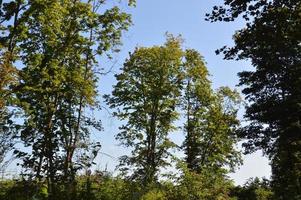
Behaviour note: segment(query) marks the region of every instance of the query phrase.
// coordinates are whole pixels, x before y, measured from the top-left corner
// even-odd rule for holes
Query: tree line
[[[103,96],[105,102],[113,111],[113,116],[124,122],[115,137],[122,145],[131,150],[130,154],[120,157],[119,170],[121,174],[116,177],[104,172],[90,170],[101,147],[101,141],[94,141],[90,134],[102,131],[101,119],[91,114],[93,110],[100,109],[98,86],[98,75],[101,71],[101,58],[105,55],[111,58],[121,44],[122,33],[127,30],[132,23],[130,15],[124,12],[116,5],[108,6],[109,2],[97,0],[13,0],[0,2],[0,26],[1,30],[0,45],[0,168],[4,168],[10,163],[6,155],[11,151],[22,167],[21,179],[16,181],[9,180],[1,181],[0,197],[6,199],[146,199],[256,199],[297,200],[301,198],[300,152],[301,80],[300,54],[301,2],[296,0],[250,0],[246,1],[230,0],[224,1],[224,6],[217,6],[206,16],[206,20],[213,22],[219,21],[230,22],[239,18],[246,22],[245,27],[234,34],[235,47],[223,47],[215,52],[224,54],[225,59],[250,60],[256,71],[245,71],[238,74],[247,104],[244,118],[249,123],[242,126],[236,115],[242,100],[238,92],[227,87],[212,89],[204,59],[196,50],[182,48],[182,38],[167,34],[165,44],[151,47],[138,47],[130,53],[119,73],[115,75],[117,82],[113,87],[112,93]],[[272,176],[270,181],[255,179],[249,181],[242,187],[235,187],[227,174],[242,163],[241,154],[236,147],[239,140],[243,140],[244,153],[250,153],[261,149],[271,160]],[[170,139],[170,134],[180,130],[185,138],[180,147]],[[184,158],[179,158],[173,153],[175,149],[184,153]],[[175,172],[165,174],[161,172],[169,166]],[[128,6],[134,6],[136,2],[129,1]]]

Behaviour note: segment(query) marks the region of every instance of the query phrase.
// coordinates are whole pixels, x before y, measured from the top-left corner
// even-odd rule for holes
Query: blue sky
[[[225,45],[233,46],[232,36],[235,31],[243,27],[243,21],[239,21],[231,23],[212,23],[205,21],[205,14],[209,12],[214,5],[221,5],[223,0],[212,0],[208,1],[200,0],[137,0],[137,7],[128,9],[124,2],[122,7],[132,14],[132,19],[134,24],[129,31],[124,34],[123,41],[123,45],[119,54],[114,56],[113,61],[101,62],[105,69],[109,69],[113,66],[111,73],[101,78],[99,90],[102,94],[110,92],[115,81],[113,74],[117,72],[128,55],[136,46],[145,46],[160,45],[164,43],[165,39],[164,35],[167,32],[177,35],[181,34],[185,41],[183,46],[187,48],[193,48],[199,51],[204,57],[211,76],[212,83],[214,88],[221,86],[228,86],[234,88],[238,83],[237,73],[243,70],[251,70],[252,68],[249,62],[235,61],[225,61],[221,55],[217,56],[215,50]],[[101,140],[103,146],[101,155],[97,158],[98,168],[113,170],[117,163],[117,158],[128,151],[118,146],[118,142],[114,140],[114,136],[118,131],[117,127],[122,123],[110,116],[109,111],[103,109],[98,115],[103,122],[104,132],[94,136]],[[251,155],[244,156],[244,165],[235,173],[230,175],[234,180],[236,184],[242,184],[250,177],[270,177],[270,169],[267,159],[263,157],[261,152],[257,152]],[[177,133],[172,137],[179,142],[182,138],[181,133]],[[242,116],[243,110],[239,114]],[[104,154],[112,155],[111,157]]]

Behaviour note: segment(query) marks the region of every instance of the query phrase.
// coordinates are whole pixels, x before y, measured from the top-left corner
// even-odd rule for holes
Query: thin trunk
[[[207,157],[208,157],[207,154],[211,152],[209,151],[210,147],[211,143],[212,145],[212,140],[214,136],[215,132],[213,131],[208,139],[206,145],[203,150],[203,154],[201,155],[201,159],[199,167],[198,172],[201,173],[203,165],[204,165]],[[219,123],[216,124],[217,128],[216,129],[218,130],[220,125]]]
[[[156,127],[157,115],[158,105],[158,101],[157,99],[154,103],[151,115],[149,133],[147,133],[148,142],[148,146],[147,161],[148,168],[146,171],[146,176],[147,176],[145,181],[146,183],[147,184],[153,181],[155,177],[156,167],[156,143]]]
[[[82,93],[80,96],[79,108],[78,110],[77,123],[76,128],[74,134],[74,138],[72,142],[69,154],[67,157],[68,168],[72,167],[72,159],[76,148],[76,144],[78,141],[80,134],[79,136],[80,129],[80,125],[82,116],[83,108],[83,103],[84,97]],[[89,65],[91,57],[90,56],[90,52],[87,52],[86,56],[86,60],[84,76],[84,80],[88,79],[87,78],[88,71],[89,69]],[[90,41],[92,41],[92,35],[93,31],[91,28],[90,33]]]
[[[66,148],[66,154],[64,172],[66,177],[69,176],[68,170],[69,171],[70,169],[71,173],[73,173],[72,164],[72,159],[76,148],[76,144],[78,140],[79,136],[80,124],[82,115],[83,103],[83,96],[81,92],[80,97],[79,106],[77,119],[75,131],[74,129],[74,136],[72,133],[72,124],[71,126],[70,121],[69,119],[69,124],[70,138],[69,143]],[[90,54],[89,50],[87,50],[86,57],[85,69],[84,74],[84,80],[86,80],[88,71],[90,58]],[[93,31],[91,28],[90,33],[89,41],[91,42],[92,40],[92,35]],[[74,0],[73,2],[74,6],[77,2],[77,0]]]
[[[18,19],[21,3],[21,1],[19,0],[17,2],[16,13],[15,11],[14,21],[12,34],[10,36],[8,48],[8,51],[12,54],[14,50],[15,45],[14,41],[14,37],[16,32],[16,30],[18,23]]]
[[[55,109],[54,111],[50,112],[48,119],[48,123],[46,131],[46,154],[48,162],[48,189],[49,195],[48,199],[50,200],[54,200],[55,198],[56,191],[55,184],[55,177],[56,173],[55,166],[53,162],[54,161],[53,158],[54,150],[53,143],[52,138],[53,140],[53,119],[52,119],[55,114],[57,107],[58,100],[58,96],[56,93],[56,95],[53,106]]]
[[[45,147],[43,147],[41,153],[40,157],[39,158],[38,167],[36,175],[36,179],[37,177],[40,182],[42,177],[41,175],[41,171],[44,155]]]
[[[82,115],[84,105],[83,104],[84,97],[81,91],[80,97],[78,113],[76,125],[76,130],[75,128],[74,134],[75,135],[71,134],[70,142],[69,146],[67,146],[66,154],[65,167],[65,175],[69,177],[70,175],[71,177],[71,183],[66,182],[68,190],[68,192],[72,194],[70,198],[74,197],[75,193],[75,185],[74,187],[75,181],[75,172],[72,165],[72,161],[76,147],[78,141],[80,136],[80,126]],[[84,76],[84,81],[85,79],[86,81],[88,72],[91,59],[91,49],[87,49]],[[92,42],[93,38],[93,28],[90,29],[89,41]],[[74,4],[75,4],[77,0],[74,0]],[[92,9],[93,9],[94,12],[94,6]],[[68,173],[70,170],[70,174]]]
[[[194,163],[193,162],[195,158],[194,157],[192,154],[192,144],[193,140],[191,132],[192,132],[192,130],[190,118],[191,107],[190,96],[190,80],[188,80],[186,92],[187,100],[187,111],[186,115],[187,121],[186,133],[187,131],[186,146],[186,152],[187,156],[186,161],[189,169],[193,169],[194,167]]]

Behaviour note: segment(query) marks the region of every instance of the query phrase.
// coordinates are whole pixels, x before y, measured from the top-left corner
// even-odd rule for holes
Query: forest
[[[0,0],[0,200],[301,200],[301,0],[221,0],[201,19],[214,26],[218,23],[229,24],[239,21],[243,23],[243,28],[236,30],[232,38],[233,45],[226,45],[214,50],[216,55],[221,55],[225,61],[237,62],[246,60],[251,63],[252,69],[239,71],[237,85],[240,89],[224,85],[217,88],[213,86],[206,59],[199,50],[186,46],[184,37],[166,30],[165,42],[148,46],[137,45],[130,51],[118,70],[104,68],[104,62],[115,58],[122,50],[124,36],[135,23],[131,15],[131,10],[139,9],[140,0]],[[95,135],[101,135],[105,128],[103,124],[102,112],[107,112],[118,126],[118,131],[110,133],[124,150],[123,155],[119,157],[115,172],[97,167],[102,161],[99,157],[106,140],[99,140]],[[271,169],[271,177],[264,178],[252,177],[242,185],[236,184],[230,176],[244,163],[243,155],[249,155],[260,150],[268,159]],[[20,170],[12,176],[4,175],[15,164]],[[101,81],[111,72],[115,79],[110,82]],[[109,83],[112,91],[103,93],[101,88]],[[183,139],[180,144],[172,140],[177,133]]]

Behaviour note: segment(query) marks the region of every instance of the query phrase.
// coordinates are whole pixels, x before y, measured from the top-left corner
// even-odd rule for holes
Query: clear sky
[[[214,89],[220,86],[229,86],[233,89],[238,83],[237,72],[252,69],[248,62],[229,61],[223,60],[223,57],[215,55],[214,51],[219,48],[225,45],[233,45],[232,36],[234,32],[244,26],[242,21],[231,23],[210,23],[204,20],[205,14],[209,12],[214,5],[221,5],[223,0],[137,0],[137,7],[128,9],[125,2],[121,3],[123,9],[132,14],[133,25],[128,32],[125,33],[123,39],[123,45],[119,54],[114,56],[113,61],[106,61],[100,60],[101,67],[104,67],[105,71],[112,68],[112,72],[104,76],[100,77],[99,90],[101,94],[109,94],[115,81],[113,74],[118,72],[129,52],[133,51],[136,46],[145,46],[160,45],[165,42],[165,33],[168,32],[176,35],[181,34],[185,41],[184,47],[197,49],[204,57],[209,70]],[[117,158],[129,151],[117,145],[119,143],[114,139],[114,135],[118,132],[118,126],[122,124],[116,119],[112,118],[110,114],[110,110],[103,109],[99,112],[95,113],[99,119],[103,122],[104,131],[100,133],[95,133],[92,137],[100,141],[102,145],[101,153],[97,158],[97,168],[113,171],[118,162]],[[259,152],[244,157],[244,165],[231,176],[237,184],[243,184],[248,178],[257,176],[262,177],[264,176],[268,178],[270,175],[270,168],[268,164],[268,160],[262,156],[261,152]],[[175,141],[179,142],[184,136],[180,133],[175,133],[172,137]],[[240,116],[244,113],[242,109]]]
[[[222,59],[224,57],[215,55],[214,51],[219,48],[225,45],[233,45],[232,36],[235,31],[243,27],[243,22],[239,21],[230,23],[212,23],[205,21],[205,14],[209,12],[214,5],[221,5],[223,0],[137,0],[137,4],[136,8],[126,9],[132,16],[134,25],[130,29],[123,37],[123,45],[119,54],[114,57],[113,61],[103,63],[104,68],[108,69],[112,67],[112,73],[100,78],[100,86],[99,88],[101,93],[110,93],[112,86],[115,82],[113,74],[117,72],[124,60],[133,49],[137,46],[145,46],[160,45],[164,43],[165,39],[164,34],[168,32],[176,35],[181,34],[185,41],[184,47],[197,49],[204,57],[209,70],[214,89],[220,86],[229,86],[233,88],[238,84],[237,72],[252,69],[248,62],[228,61]],[[107,110],[103,109],[98,115],[103,122],[104,131],[95,137],[100,139],[103,146],[102,151],[104,153],[97,158],[98,167],[101,169],[107,168],[112,171],[117,163],[117,157],[124,154],[126,150],[118,146],[118,142],[114,140],[114,136],[118,131],[117,127],[122,123],[111,117]],[[244,156],[244,165],[231,176],[237,184],[242,184],[250,177],[270,177],[270,168],[268,164],[268,160],[262,156],[261,152],[256,152],[255,154]],[[182,138],[181,133],[173,135],[173,139],[180,141]],[[113,155],[113,158],[106,155],[105,154]],[[126,4],[123,4],[123,8],[126,8]],[[240,115],[242,116],[243,110]]]

